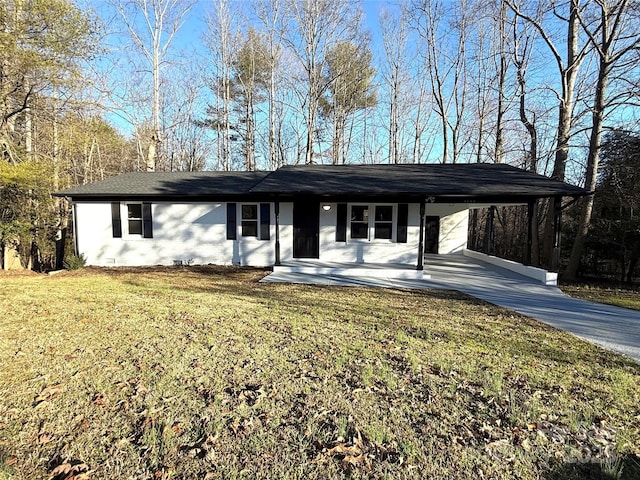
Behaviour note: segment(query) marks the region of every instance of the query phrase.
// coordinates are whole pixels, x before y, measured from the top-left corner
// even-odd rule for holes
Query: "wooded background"
[[[594,276],[632,282],[637,276],[640,251],[639,191],[640,143],[640,2],[627,0],[553,1],[491,0],[368,2],[349,0],[271,0],[198,2],[189,0],[114,0],[82,3],[69,0],[0,0],[0,238],[5,268],[11,261],[11,251],[17,251],[21,265],[40,271],[62,267],[62,248],[70,223],[68,202],[50,198],[50,192],[129,171],[230,170],[270,170],[286,164],[344,163],[503,162],[586,187],[593,194],[565,209],[562,268],[565,279]],[[472,213],[471,245],[522,261],[525,214],[518,208],[494,210],[497,228],[492,243],[484,236],[487,212]],[[550,205],[541,202],[537,207],[533,263],[549,267],[552,246]]]

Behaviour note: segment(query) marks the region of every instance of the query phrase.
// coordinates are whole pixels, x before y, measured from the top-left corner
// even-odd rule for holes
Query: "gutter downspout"
[[[80,257],[81,253],[79,251],[78,228],[77,215],[77,207],[76,203],[72,201],[71,203],[72,209],[72,219],[73,225],[72,223],[73,230],[75,255]]]

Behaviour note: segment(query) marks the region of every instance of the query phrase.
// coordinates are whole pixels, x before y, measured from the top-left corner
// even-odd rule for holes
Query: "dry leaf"
[[[343,459],[343,464],[350,465],[355,467],[360,466],[366,469],[366,470],[370,470],[371,466],[369,460],[363,453],[357,456],[353,456],[349,455]]]
[[[337,454],[341,455],[350,456],[357,456],[363,453],[357,446],[347,446],[344,444],[339,444],[334,447],[328,450],[327,451],[327,455],[332,456]]]
[[[52,470],[51,475],[52,478],[61,475],[69,473],[71,471],[72,465],[66,462],[60,465],[59,465]]]
[[[88,480],[89,477],[88,472],[89,468],[86,464],[71,460],[73,461],[66,461],[56,467],[51,471],[49,479],[52,480]]]
[[[96,393],[93,398],[92,402],[96,405],[103,406],[101,407],[105,407],[107,406],[107,402],[106,397],[104,393]]]
[[[45,432],[40,432],[37,437],[38,443],[43,444],[48,443],[53,440],[53,435],[49,433]]]
[[[60,384],[56,384],[46,387],[34,400],[33,405],[34,407],[38,405],[43,402],[51,400],[57,397],[58,395],[66,390],[66,385],[58,383]]]

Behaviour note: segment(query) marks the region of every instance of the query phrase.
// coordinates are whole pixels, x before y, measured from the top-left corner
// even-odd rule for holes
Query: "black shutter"
[[[151,203],[143,203],[142,206],[143,228],[143,238],[153,238],[152,218],[151,207]]]
[[[237,224],[236,203],[227,203],[227,240],[236,240],[237,236]]]
[[[260,240],[270,240],[270,203],[260,203]]]
[[[346,242],[347,232],[347,203],[337,203],[336,238],[336,242]]]
[[[408,204],[398,204],[398,209],[397,232],[397,243],[407,243],[407,235],[408,213]]]
[[[120,209],[120,202],[111,202],[112,228],[112,232],[113,238],[121,238],[122,236],[121,214]]]

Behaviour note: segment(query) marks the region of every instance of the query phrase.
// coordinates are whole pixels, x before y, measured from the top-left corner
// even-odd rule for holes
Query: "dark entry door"
[[[319,258],[319,201],[302,200],[304,201],[294,201],[293,216],[293,258]]]
[[[440,218],[437,216],[426,216],[425,221],[425,254],[438,254],[439,232],[439,222]]]

